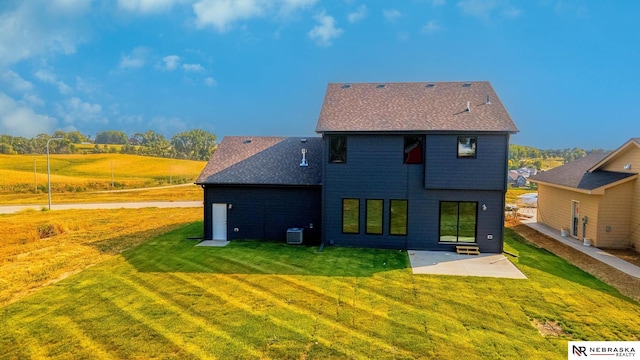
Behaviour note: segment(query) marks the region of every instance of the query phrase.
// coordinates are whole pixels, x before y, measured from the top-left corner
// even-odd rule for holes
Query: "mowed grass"
[[[0,306],[21,298],[34,291],[71,275],[145,241],[150,238],[201,218],[201,208],[170,209],[145,208],[141,209],[45,211],[26,211],[10,215],[0,215]]]
[[[548,252],[529,245],[510,230],[506,230],[507,250],[520,256],[511,259],[530,279],[524,280],[446,276],[412,275],[405,251],[327,247],[320,253],[317,248],[256,241],[234,242],[223,248],[198,247],[188,237],[202,234],[202,222],[197,222],[151,239],[136,247],[0,309],[0,346],[6,358],[119,358],[322,359],[479,359],[494,358],[517,359],[566,359],[568,340],[637,340],[640,336],[640,307],[609,286]],[[543,336],[533,325],[543,323],[555,325],[558,336]]]
[[[182,160],[119,154],[83,154],[61,155],[55,154],[50,156],[51,178],[52,193],[72,193],[102,190],[138,188],[175,184],[189,183],[194,181],[203,169],[206,162],[200,161]],[[18,194],[42,194],[47,192],[47,168],[45,155],[0,155],[0,203],[4,203],[3,197]]]

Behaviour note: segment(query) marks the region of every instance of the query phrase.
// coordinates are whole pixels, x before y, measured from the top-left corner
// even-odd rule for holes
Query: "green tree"
[[[124,132],[120,131],[104,131],[96,134],[96,137],[94,141],[95,144],[127,144],[128,140],[127,136]]]
[[[216,148],[216,136],[213,134],[201,129],[192,130],[176,134],[171,139],[171,144],[173,148],[174,156],[180,158],[196,160],[209,160],[209,159]]]

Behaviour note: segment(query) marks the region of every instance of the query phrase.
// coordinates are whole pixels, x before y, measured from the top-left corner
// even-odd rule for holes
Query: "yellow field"
[[[168,209],[146,208],[142,209],[44,211],[26,211],[11,215],[1,215],[0,240],[0,306],[19,299],[36,290],[65,278],[148,239],[190,222],[202,219],[202,210],[198,208],[182,208]]]
[[[58,155],[50,155],[51,179],[52,192],[81,192],[85,191],[149,187],[193,182],[205,166],[206,162],[149,157],[135,155],[115,154],[73,154]],[[45,155],[0,155],[0,194],[30,193],[47,192],[47,168]]]

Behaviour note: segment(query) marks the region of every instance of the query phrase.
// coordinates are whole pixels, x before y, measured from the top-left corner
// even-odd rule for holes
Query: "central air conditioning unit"
[[[286,241],[287,239],[287,244],[302,244],[303,242],[303,228],[290,228],[287,230],[287,234]]]

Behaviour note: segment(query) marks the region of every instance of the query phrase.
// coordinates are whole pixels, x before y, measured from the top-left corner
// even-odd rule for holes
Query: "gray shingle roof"
[[[327,88],[324,101],[316,128],[316,132],[387,131],[479,131],[518,132],[517,128],[489,82],[481,82],[391,83],[380,84],[374,83],[360,83],[348,84],[330,83]],[[470,105],[470,111],[466,111],[468,101]]]
[[[538,174],[529,178],[530,181],[537,182],[537,181],[579,189],[586,190],[591,190],[602,187],[635,175],[632,173],[628,173],[605,171],[597,171],[589,172],[587,171],[610,154],[607,153],[603,154],[591,154],[585,157],[573,161],[566,164]]]
[[[195,184],[232,184],[295,185],[321,185],[322,151],[322,139],[318,137],[303,138],[295,137],[246,137],[228,136],[223,139],[200,175]],[[308,167],[300,167],[303,147],[307,150],[306,156]],[[306,139],[306,143],[302,143],[302,139]]]

